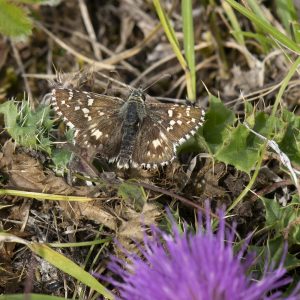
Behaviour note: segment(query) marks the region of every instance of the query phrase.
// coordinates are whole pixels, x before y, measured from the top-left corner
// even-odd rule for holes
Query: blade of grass
[[[233,9],[232,9],[230,5],[223,0],[222,2],[222,6],[227,16],[232,27],[232,34],[237,42],[239,44],[245,46],[245,42],[243,34],[242,33],[241,34],[242,30]]]
[[[18,294],[4,295],[0,295],[0,300],[22,300],[26,299],[35,300],[66,300],[66,298],[62,297],[53,296],[40,294],[27,293],[25,294]],[[76,300],[75,298],[74,300]]]
[[[67,243],[49,243],[48,245],[54,248],[62,248],[77,247],[81,247],[92,246],[100,244],[103,244],[112,241],[112,239],[111,238],[107,238],[105,239],[101,239],[90,241],[83,242]]]
[[[173,50],[177,57],[179,62],[184,70],[187,66],[186,62],[180,50],[179,42],[171,25],[167,15],[166,14],[161,5],[159,0],[153,0],[153,3],[156,10],[157,14],[164,29],[166,35],[173,49]]]
[[[31,192],[18,190],[4,189],[0,189],[0,196],[2,195],[19,196],[23,197],[32,198],[39,200],[46,200],[65,201],[69,201],[88,202],[96,199],[93,198],[80,196],[69,196],[50,194],[45,193]]]
[[[298,54],[300,54],[300,47],[292,40],[284,34],[272,26],[266,21],[264,19],[260,18],[251,11],[240,4],[233,0],[226,0],[231,6],[237,10],[242,14],[248,18],[255,24],[260,27],[263,31],[271,35],[274,39],[278,41],[282,44],[287,48],[297,53]]]
[[[168,17],[161,5],[159,0],[153,0],[153,3],[162,26],[168,39],[179,62],[185,73],[187,89],[188,98],[191,99],[193,98],[192,89],[192,80],[190,71],[183,55],[180,50],[179,42],[171,25]]]
[[[183,27],[184,39],[184,47],[185,55],[188,66],[191,75],[191,82],[190,80],[191,86],[187,85],[189,100],[194,101],[196,100],[196,72],[195,67],[194,34],[193,17],[192,12],[192,0],[182,0],[181,4],[182,10]]]
[[[11,234],[4,232],[0,232],[0,242],[14,242],[23,244],[27,246],[30,250],[44,259],[48,262],[62,271],[77,279],[84,284],[88,286],[109,299],[114,299],[113,295],[94,277],[72,261],[66,257],[47,246],[48,245],[37,243],[33,243],[17,237]]]
[[[277,14],[279,17],[286,31],[291,35],[291,28],[290,26],[294,20],[296,22],[298,21],[297,12],[294,5],[293,0],[274,0]]]
[[[249,7],[257,17],[265,21],[267,21],[267,20],[262,10],[260,5],[257,0],[248,0],[247,3],[247,4]]]

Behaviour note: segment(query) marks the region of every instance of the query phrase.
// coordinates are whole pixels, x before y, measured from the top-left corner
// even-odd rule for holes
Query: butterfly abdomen
[[[125,113],[122,128],[122,135],[120,151],[118,158],[117,168],[129,168],[129,166],[134,148],[138,131],[140,121],[138,105],[136,102],[128,102],[127,105],[126,115]]]

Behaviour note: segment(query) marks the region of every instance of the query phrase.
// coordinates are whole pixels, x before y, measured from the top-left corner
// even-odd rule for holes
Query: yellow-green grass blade
[[[182,0],[181,4],[182,10],[183,28],[184,38],[184,47],[185,55],[189,70],[190,74],[190,80],[187,84],[187,91],[189,100],[195,101],[196,97],[196,69],[195,65],[194,34],[194,30],[192,10],[192,0]]]
[[[49,246],[45,244],[29,242],[25,240],[8,233],[4,232],[0,232],[0,242],[11,242],[20,243],[25,245],[33,252],[44,259],[48,262],[62,271],[66,273],[75,278],[81,282],[109,299],[114,299],[113,295],[94,277],[72,261],[66,257],[50,248]]]
[[[54,296],[39,294],[28,293],[24,294],[18,294],[4,295],[0,295],[0,300],[39,300],[66,300],[66,298]],[[75,298],[74,300],[76,300]]]
[[[227,16],[232,27],[232,31],[231,32],[238,44],[245,46],[245,42],[243,34],[242,33],[241,34],[242,30],[239,23],[234,11],[230,5],[223,0],[222,2],[222,6]]]
[[[43,193],[35,192],[31,192],[19,190],[5,189],[0,189],[0,196],[3,195],[17,196],[29,198],[33,198],[39,200],[47,200],[64,201],[68,201],[87,202],[95,200],[94,198],[81,196],[71,196],[59,195]]]
[[[300,52],[300,48],[294,41],[271,25],[265,20],[264,19],[259,17],[254,13],[240,4],[233,0],[226,0],[231,6],[237,10],[242,14],[248,18],[256,25],[265,32],[269,34],[276,40],[286,47],[287,48],[299,54]]]

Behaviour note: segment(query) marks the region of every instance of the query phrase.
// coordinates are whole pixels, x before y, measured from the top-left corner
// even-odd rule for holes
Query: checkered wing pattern
[[[146,102],[142,89],[132,90],[126,102],[121,98],[69,89],[58,88],[52,90],[52,103],[57,114],[63,117],[68,126],[75,129],[76,144],[84,148],[92,149],[91,153],[97,152],[111,162],[117,161],[120,168],[127,168],[131,165],[137,167],[155,168],[159,165],[166,165],[174,159],[177,147],[193,136],[204,121],[204,111],[197,107],[172,104]]]
[[[148,168],[155,167],[159,165],[165,165],[172,161],[176,155],[176,148],[195,134],[198,129],[204,123],[204,111],[197,107],[178,105],[177,104],[173,105],[158,103],[150,103],[146,105],[147,111],[147,117],[144,119],[138,134],[136,142],[136,147],[138,150],[133,153],[133,164],[140,165]]]
[[[105,95],[79,91],[70,89],[52,89],[52,101],[54,109],[59,116],[62,116],[68,126],[75,129],[75,134],[76,144],[86,148],[92,148],[100,152],[102,156],[109,159],[117,156],[118,152],[119,154],[122,135],[121,136],[122,119],[119,115],[120,109],[124,105],[125,101],[120,98]]]

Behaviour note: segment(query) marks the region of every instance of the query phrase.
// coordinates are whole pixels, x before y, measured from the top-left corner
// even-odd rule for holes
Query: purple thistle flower
[[[300,299],[299,285],[290,296],[283,298],[282,293],[277,290],[292,281],[283,275],[287,274],[282,263],[276,268],[265,265],[264,274],[259,278],[254,278],[252,273],[248,274],[254,263],[254,255],[244,255],[249,242],[244,243],[243,249],[239,253],[235,254],[232,247],[235,236],[235,229],[225,230],[224,211],[219,211],[219,227],[215,235],[211,226],[210,211],[209,204],[206,208],[206,231],[201,231],[203,224],[199,221],[199,231],[193,235],[185,232],[181,234],[173,221],[173,236],[168,235],[157,228],[152,228],[152,238],[145,236],[144,241],[145,246],[141,250],[143,257],[133,254],[125,253],[128,257],[127,262],[114,257],[109,269],[122,278],[121,282],[112,278],[106,279],[120,290],[120,299],[131,300],[186,300],[276,300],[282,299],[293,300]]]

